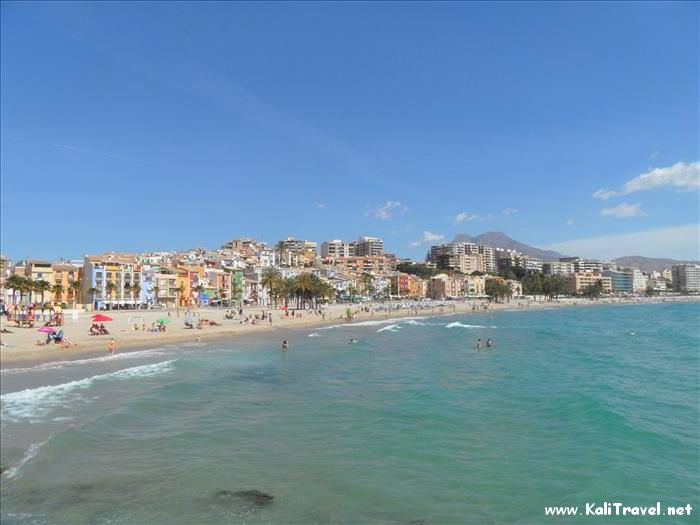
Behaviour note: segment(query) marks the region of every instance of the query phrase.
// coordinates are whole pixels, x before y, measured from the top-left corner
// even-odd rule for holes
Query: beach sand
[[[284,310],[261,307],[245,307],[243,316],[253,316],[264,312],[272,314],[272,325],[266,320],[257,324],[241,324],[239,320],[225,320],[225,309],[218,310],[213,308],[195,309],[200,317],[215,321],[222,326],[208,326],[202,329],[188,329],[184,327],[185,310],[171,310],[166,332],[147,332],[132,329],[134,318],[138,317],[139,329],[144,322],[148,328],[159,319],[168,316],[168,310],[131,310],[102,312],[114,319],[110,322],[104,323],[111,335],[93,336],[88,334],[94,312],[80,312],[76,321],[67,311],[63,328],[66,337],[77,346],[66,348],[59,345],[36,346],[37,340],[46,341],[46,334],[37,331],[45,323],[38,321],[33,328],[17,328],[14,323],[8,323],[5,316],[0,319],[0,329],[6,329],[13,333],[0,333],[0,342],[4,343],[0,351],[0,367],[83,357],[107,352],[107,344],[112,336],[115,340],[117,353],[125,350],[168,343],[194,341],[199,337],[204,341],[226,336],[234,336],[262,331],[307,328],[323,325],[345,323],[345,314],[349,307],[355,312],[353,323],[374,319],[413,316],[426,316],[453,313],[471,313],[475,304],[482,310],[484,301],[459,302],[455,301],[422,308],[418,313],[409,308],[387,311],[361,312],[362,307],[370,307],[372,303],[354,304],[330,304],[325,309],[325,319],[309,310],[301,311],[302,317],[284,317]],[[698,300],[698,298],[678,297],[667,298],[605,299],[594,301],[568,298],[552,301],[513,300],[505,303],[488,303],[488,310],[564,307],[578,305],[627,304],[679,300]],[[284,335],[280,333],[280,340],[285,339]]]

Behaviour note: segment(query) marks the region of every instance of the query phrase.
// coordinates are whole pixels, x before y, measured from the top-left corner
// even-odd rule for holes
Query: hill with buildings
[[[624,256],[611,260],[621,266],[626,267],[636,268],[644,272],[659,271],[670,268],[674,265],[686,263],[696,264],[700,264],[700,261],[682,261],[664,258],[652,258],[640,256]]]
[[[474,237],[464,234],[457,234],[454,240],[456,242],[471,242],[477,244],[491,246],[491,247],[509,250],[515,250],[521,253],[547,261],[558,261],[560,257],[565,257],[561,253],[551,250],[545,250],[531,246],[513,239],[500,232],[490,231]]]

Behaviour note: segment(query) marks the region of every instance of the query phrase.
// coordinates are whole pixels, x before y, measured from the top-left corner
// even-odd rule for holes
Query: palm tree
[[[53,301],[59,304],[60,304],[62,299],[63,287],[60,283],[56,283],[52,288],[51,292],[53,292],[55,296]]]
[[[40,280],[35,282],[34,287],[34,291],[41,294],[41,304],[44,305],[44,296],[45,292],[51,290],[52,287],[51,284],[44,280]]]
[[[98,288],[92,287],[88,289],[88,294],[89,294],[91,298],[92,305],[94,308],[95,300],[95,295],[100,291]]]
[[[201,283],[196,285],[193,289],[197,294],[198,304],[201,309],[201,295],[200,295],[205,289],[204,287]]]
[[[69,289],[73,292],[73,309],[77,308],[76,307],[76,303],[77,295],[81,289],[81,285],[80,281],[76,280],[69,285]]]
[[[185,284],[181,282],[179,286],[176,288],[177,298],[177,307],[179,308],[181,305],[181,297],[183,293],[184,295],[185,289]]]
[[[372,296],[374,291],[373,286],[373,278],[370,274],[366,273],[365,272],[362,276],[362,280],[364,285],[365,293],[365,295],[370,296]]]
[[[131,292],[132,296],[135,300],[135,304],[137,302],[136,298],[138,297],[138,301],[140,304],[140,295],[141,287],[139,283],[138,282],[134,282],[131,286]]]
[[[316,283],[313,276],[308,273],[303,273],[296,278],[296,289],[297,293],[301,300],[301,308],[304,309],[308,300],[310,300],[313,295]]]
[[[279,291],[279,284],[282,279],[280,272],[275,268],[270,267],[270,268],[265,269],[262,275],[261,283],[264,288],[267,288],[270,299],[274,299],[275,305],[275,309],[277,305],[277,299]]]
[[[130,296],[131,292],[131,284],[130,282],[126,282],[124,285],[124,291],[125,297],[128,293]]]
[[[112,299],[112,295],[115,289],[116,289],[116,285],[112,281],[108,281],[106,285],[106,290],[110,299],[110,307],[111,305]]]
[[[16,303],[15,299],[17,291],[20,291],[20,304],[22,301],[25,284],[25,279],[24,277],[14,274],[7,279],[5,284],[8,289],[12,289],[13,304]]]

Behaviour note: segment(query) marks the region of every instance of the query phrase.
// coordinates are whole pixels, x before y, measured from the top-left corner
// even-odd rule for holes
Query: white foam
[[[158,348],[146,350],[120,353],[110,356],[107,355],[94,358],[90,358],[74,360],[68,360],[44,363],[33,367],[21,368],[8,368],[0,370],[0,374],[12,374],[60,369],[71,366],[91,364],[96,364],[109,361],[135,359],[149,357],[156,355],[161,355],[167,352],[165,348]]]
[[[398,332],[401,328],[399,324],[393,324],[388,326],[387,326],[377,330],[377,333],[386,331],[393,332]]]
[[[307,336],[309,337],[320,337],[320,334],[316,333],[312,333]]]
[[[24,456],[16,465],[10,468],[3,474],[7,479],[11,479],[17,476],[22,468],[25,464],[33,459],[38,453],[41,448],[45,445],[47,441],[31,444]]]
[[[147,377],[160,374],[170,370],[175,359],[157,363],[128,368],[106,374],[98,375],[57,385],[46,386],[0,395],[0,415],[8,421],[31,420],[43,417],[56,407],[65,406],[66,402],[80,398],[74,391],[88,389],[95,381],[112,380],[126,380],[136,378]]]
[[[375,326],[386,324],[394,324],[412,320],[423,319],[423,317],[403,317],[399,318],[391,318],[365,321],[354,323],[349,322],[345,324],[336,325],[332,325],[327,327],[320,328],[320,330],[325,330],[337,328],[352,327]]]
[[[457,327],[462,328],[486,328],[486,326],[481,325],[477,325],[465,324],[458,322],[453,322],[446,325],[446,328],[453,328]]]

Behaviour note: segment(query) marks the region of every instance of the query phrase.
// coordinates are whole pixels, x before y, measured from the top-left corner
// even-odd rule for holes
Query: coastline
[[[476,312],[484,312],[483,305],[488,304],[488,311],[525,310],[584,306],[652,304],[676,302],[699,302],[700,297],[683,296],[681,297],[585,300],[568,298],[552,301],[514,300],[505,303],[459,302],[442,303],[416,310],[411,308],[365,312],[359,310],[368,304],[351,305],[333,304],[326,309],[326,320],[308,310],[303,311],[302,318],[282,317],[280,309],[252,308],[245,310],[245,315],[253,315],[264,312],[273,314],[273,323],[241,324],[235,321],[223,320],[223,310],[198,310],[209,318],[215,318],[222,326],[208,326],[202,329],[186,329],[182,326],[169,326],[166,332],[146,332],[129,330],[128,319],[135,316],[142,317],[149,323],[168,314],[163,310],[107,312],[115,318],[114,322],[107,325],[116,341],[118,353],[138,350],[158,345],[197,341],[198,337],[205,343],[220,339],[265,332],[293,330],[405,317],[426,317],[474,312],[474,306],[480,307]],[[71,341],[78,345],[68,348],[57,346],[37,346],[33,343],[38,335],[36,329],[16,328],[10,325],[3,319],[0,325],[10,330],[12,334],[2,334],[2,342],[9,345],[0,349],[0,368],[11,368],[48,362],[98,356],[105,353],[110,336],[87,336],[91,314],[84,314],[75,324],[68,320],[63,328]],[[356,311],[353,321],[347,321],[341,316],[349,307]],[[184,314],[180,313],[179,317],[170,317],[173,322],[184,325]]]

